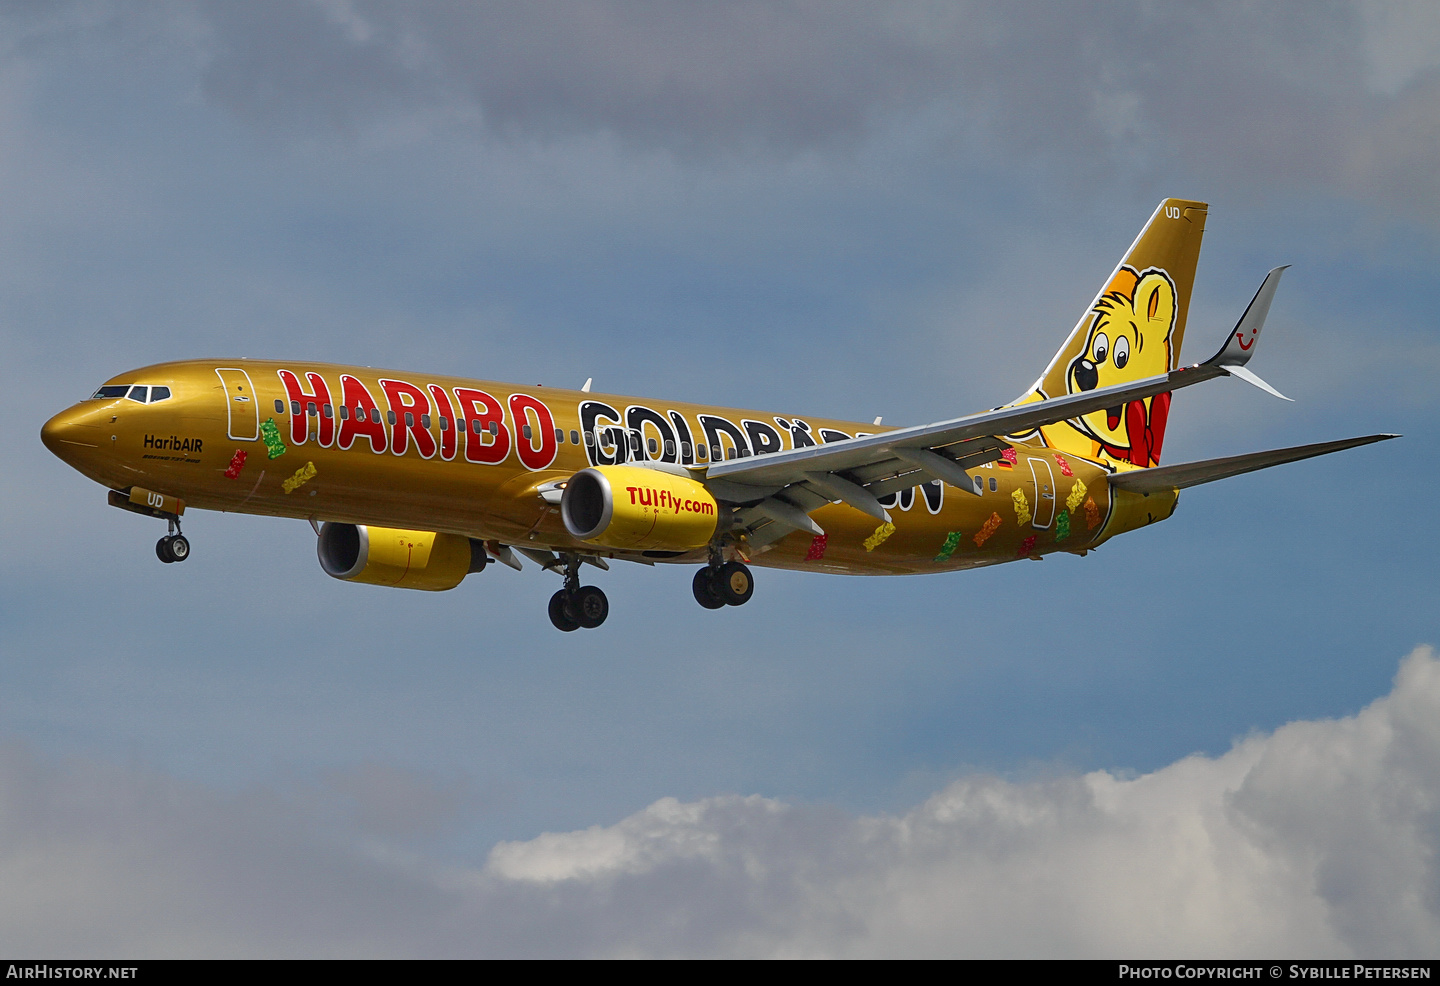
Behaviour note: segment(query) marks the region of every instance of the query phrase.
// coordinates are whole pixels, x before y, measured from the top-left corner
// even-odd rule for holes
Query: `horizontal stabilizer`
[[[1367,436],[1281,449],[1258,452],[1229,457],[1136,470],[1112,475],[1109,480],[1111,487],[1139,493],[1149,493],[1190,487],[1286,463],[1399,437],[1393,433]]]
[[[1238,378],[1280,399],[1293,402],[1294,401],[1284,395],[1260,378],[1246,367],[1237,365],[1225,367],[1226,372],[1231,376]]]

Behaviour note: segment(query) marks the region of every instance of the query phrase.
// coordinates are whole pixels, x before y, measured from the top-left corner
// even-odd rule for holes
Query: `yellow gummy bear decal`
[[[1030,520],[1031,514],[1029,509],[1028,502],[1022,490],[1017,489],[1012,492],[1012,499],[1018,524],[1023,526]]]
[[[291,493],[317,475],[317,470],[313,462],[307,462],[305,466],[296,471],[294,475],[282,483],[282,489],[287,494]]]
[[[886,522],[879,526],[875,530],[863,543],[864,548],[868,552],[872,551],[880,545],[886,540],[895,532],[896,528],[894,524],[890,522]]]
[[[973,539],[977,547],[982,547],[984,544],[1002,524],[1002,517],[995,511],[976,534]]]
[[[1077,478],[1065,502],[1067,508],[1072,514],[1075,513],[1080,504],[1084,502],[1087,492],[1086,486]]]

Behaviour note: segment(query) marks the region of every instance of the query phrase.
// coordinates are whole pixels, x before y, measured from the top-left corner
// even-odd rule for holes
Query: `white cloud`
[[[481,869],[446,864],[410,849],[324,828],[303,801],[260,792],[227,798],[137,769],[74,761],[52,764],[14,745],[0,748],[0,947],[13,953],[64,955],[409,955],[518,954],[636,955],[1432,956],[1440,953],[1440,660],[1424,647],[1404,659],[1392,692],[1350,718],[1298,722],[1245,739],[1217,759],[1197,755],[1133,779],[1102,772],[1018,782],[977,775],[958,780],[904,816],[861,817],[759,797],[722,796],[684,804],[668,797],[614,825],[499,844]],[[426,793],[438,818],[455,809],[433,780],[367,764],[352,785],[321,781],[328,794],[363,787],[359,800],[409,801],[403,828],[427,824],[414,792]]]

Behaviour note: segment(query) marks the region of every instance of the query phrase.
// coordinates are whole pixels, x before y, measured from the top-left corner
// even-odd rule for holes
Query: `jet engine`
[[[482,542],[453,534],[391,529],[342,523],[324,523],[321,528],[317,551],[322,569],[330,576],[347,581],[433,591],[448,590],[458,585],[467,574],[482,570],[488,560]]]
[[[600,546],[633,550],[686,550],[706,546],[715,532],[718,519],[718,504],[702,484],[690,478],[633,466],[599,466],[579,471],[567,481],[561,501],[561,515],[566,528],[576,539]]]

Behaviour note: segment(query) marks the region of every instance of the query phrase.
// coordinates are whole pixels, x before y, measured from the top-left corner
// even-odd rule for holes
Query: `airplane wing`
[[[744,527],[765,529],[751,537],[752,544],[765,544],[799,528],[818,535],[825,533],[807,514],[835,500],[842,501],[884,522],[891,519],[877,498],[932,480],[941,480],[965,492],[977,492],[966,469],[998,459],[1009,445],[1002,436],[1022,433],[1099,410],[1187,387],[1230,374],[1283,397],[1244,367],[1254,353],[1259,334],[1284,267],[1271,271],[1220,351],[1208,361],[1129,383],[992,410],[963,417],[836,442],[710,464],[702,479],[717,499],[745,506],[737,518]]]
[[[1112,475],[1109,480],[1112,487],[1139,493],[1149,493],[1190,487],[1278,465],[1399,437],[1393,433],[1374,435],[1246,454],[1222,458],[1170,465]]]

